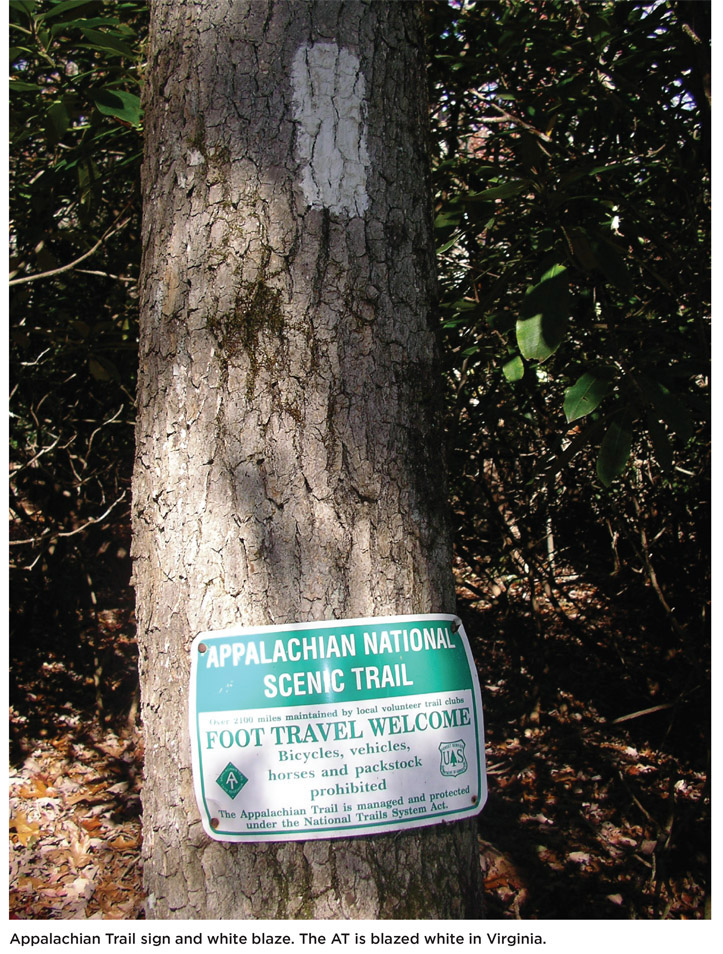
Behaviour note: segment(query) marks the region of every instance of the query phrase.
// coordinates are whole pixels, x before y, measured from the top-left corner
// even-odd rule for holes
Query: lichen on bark
[[[208,328],[219,345],[221,361],[231,360],[241,353],[247,353],[255,370],[258,366],[258,344],[260,335],[277,336],[282,333],[284,324],[284,314],[281,291],[267,282],[266,274],[262,272],[254,281],[240,281],[238,288],[233,310],[222,314],[212,314],[208,319]]]

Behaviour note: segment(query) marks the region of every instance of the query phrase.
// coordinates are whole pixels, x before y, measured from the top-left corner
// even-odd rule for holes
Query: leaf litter
[[[91,727],[86,741],[64,736],[41,741],[10,777],[10,916],[23,919],[132,919],[140,917],[143,903],[140,860],[141,831],[138,783],[141,749],[137,730],[124,739]],[[132,767],[133,781],[123,785],[116,784],[125,767]]]
[[[480,596],[485,584],[475,578],[472,591],[463,586],[470,569],[458,563],[458,612],[464,619],[479,671],[484,708],[489,797],[478,823],[488,918],[537,919],[701,919],[710,917],[710,858],[709,713],[706,681],[681,693],[676,679],[683,680],[684,666],[662,667],[656,622],[647,608],[628,599],[610,599],[600,587],[577,585],[574,625],[539,589],[531,602],[527,580],[509,587],[503,599]],[[675,705],[655,705],[665,692]]]
[[[536,603],[542,618],[532,625],[529,595],[509,586],[503,602],[466,591],[461,574],[458,605],[477,660],[484,702],[489,796],[478,827],[487,919],[698,919],[710,917],[710,794],[705,750],[708,729],[699,707],[658,705],[666,690],[671,697],[675,685],[666,685],[656,644],[629,609],[616,607],[597,589],[578,587],[566,621],[539,592]],[[95,709],[73,686],[78,677],[67,661],[39,667],[30,656],[15,661],[17,687],[9,713],[14,745],[10,782],[10,917],[18,919],[138,919],[143,917],[140,797],[143,751],[133,703],[130,715]],[[123,627],[107,625],[114,612],[97,615],[99,646],[112,639],[115,655],[105,674],[112,699],[131,697],[126,687],[136,678],[131,614]],[[625,722],[620,717],[643,710],[656,710]]]

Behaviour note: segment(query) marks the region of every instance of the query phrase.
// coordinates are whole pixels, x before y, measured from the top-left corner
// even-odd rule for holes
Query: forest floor
[[[661,654],[655,622],[636,602],[616,600],[592,584],[572,581],[552,601],[540,593],[534,613],[525,586],[513,583],[493,599],[460,586],[458,608],[477,659],[485,712],[489,798],[479,820],[480,851],[486,891],[486,917],[494,919],[698,919],[709,917],[710,815],[707,747],[709,725],[707,677],[676,657],[675,645]],[[32,640],[11,648],[10,917],[20,919],[142,919],[140,796],[143,754],[137,718],[136,660],[130,592],[125,588],[114,597],[107,592],[83,624],[79,645],[54,647]]]
[[[468,602],[462,589],[458,609],[471,641],[480,676],[485,717],[487,767],[489,796],[479,822],[488,918],[555,919],[700,919],[710,917],[709,691],[696,666],[689,667],[674,647],[663,653],[654,639],[657,627],[641,605],[619,604],[594,586],[577,583],[556,606],[538,592],[539,612],[526,611],[530,594],[508,589],[504,606],[484,601]]]

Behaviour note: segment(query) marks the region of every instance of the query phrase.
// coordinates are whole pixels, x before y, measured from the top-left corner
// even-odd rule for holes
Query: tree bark
[[[243,845],[210,841],[202,830],[193,792],[187,713],[190,642],[203,630],[401,613],[454,612],[454,596],[434,323],[435,269],[427,172],[425,78],[419,9],[414,3],[152,0],[146,99],[142,295],[136,467],[134,477],[134,548],[143,720],[145,728],[144,859],[149,918],[479,918],[479,858],[474,823],[461,823],[375,837]]]

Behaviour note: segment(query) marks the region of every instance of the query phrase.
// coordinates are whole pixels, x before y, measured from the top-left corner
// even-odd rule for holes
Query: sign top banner
[[[326,838],[375,833],[465,818],[479,813],[486,798],[482,706],[476,669],[461,620],[453,615],[429,614],[244,628],[202,633],[193,640],[189,713],[196,795],[206,832],[216,840],[249,841]]]

